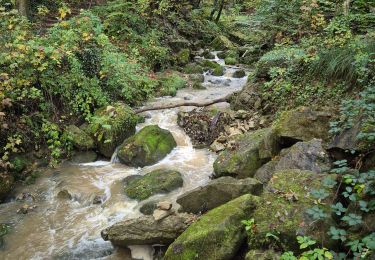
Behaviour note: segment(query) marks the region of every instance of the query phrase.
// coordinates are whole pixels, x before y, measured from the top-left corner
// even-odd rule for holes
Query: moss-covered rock
[[[157,93],[161,96],[175,96],[177,92],[177,90],[184,88],[187,86],[187,81],[179,75],[177,73],[171,72],[173,73],[166,73],[160,76],[158,80],[159,80],[159,93]]]
[[[203,60],[199,63],[204,69],[205,70],[213,70],[221,67],[221,65],[216,62],[209,60]]]
[[[135,126],[139,120],[139,116],[137,116],[131,108],[126,105],[122,103],[117,103],[112,106],[109,106],[98,109],[94,114],[95,118],[90,124],[87,129],[87,130],[94,138],[97,144],[98,149],[101,154],[105,157],[110,158],[114,152],[117,146],[118,146],[127,138],[135,133]]]
[[[185,65],[189,63],[190,59],[190,50],[188,49],[183,49],[179,51],[176,58],[177,58],[177,63],[180,65]]]
[[[214,259],[232,259],[247,236],[241,221],[249,217],[257,205],[259,198],[248,194],[246,194],[221,206],[210,211],[201,217],[198,221],[194,223],[185,231],[169,246],[164,258],[165,260],[198,259],[203,259],[207,260]]]
[[[226,50],[235,48],[235,45],[226,37],[222,35],[218,36],[211,42],[211,46],[213,50],[218,51],[222,50]]]
[[[252,216],[255,220],[256,230],[253,235],[249,238],[249,245],[251,249],[267,249],[272,245],[275,249],[279,246],[284,250],[295,250],[299,248],[296,238],[297,235],[310,236],[320,242],[329,242],[327,230],[332,222],[328,219],[321,221],[314,221],[306,212],[306,210],[315,206],[314,199],[309,193],[314,189],[320,189],[322,180],[326,175],[305,171],[294,169],[296,170],[289,170],[279,171],[275,173],[273,179],[270,181],[266,190],[261,197],[261,201],[259,205]],[[332,195],[321,203],[329,217],[330,211],[329,203],[323,204],[332,200]],[[265,237],[267,233],[275,234],[280,240],[279,242],[272,238]]]
[[[225,60],[225,64],[228,65],[236,65],[238,62],[235,58],[231,57],[226,57]]]
[[[14,182],[14,178],[12,175],[4,173],[0,173],[0,201],[1,201],[8,196],[10,191],[12,190]]]
[[[232,77],[235,78],[242,78],[246,76],[246,72],[243,70],[237,70],[233,73]]]
[[[156,125],[151,125],[143,128],[138,133],[127,139],[124,142],[119,148],[118,152],[118,156],[121,162],[128,165],[136,167],[141,167],[154,164],[165,157],[168,154],[177,146],[172,134],[167,130],[163,129]]]
[[[202,74],[193,74],[189,75],[189,80],[194,83],[203,83],[204,81],[204,75]]]
[[[202,187],[199,187],[183,194],[178,197],[176,202],[181,205],[180,211],[197,214],[208,211],[232,200],[245,194],[260,195],[263,189],[263,185],[255,179],[249,178],[239,180],[231,177],[222,177],[211,181],[206,185]],[[221,196],[217,196],[218,193]]]
[[[290,139],[308,141],[314,138],[322,139],[323,140],[327,140],[329,136],[329,132],[328,132],[330,128],[329,123],[333,116],[332,112],[326,110],[322,110],[318,111],[307,107],[299,107],[298,109],[283,112],[279,118],[274,123],[272,127],[281,138],[286,139]]]
[[[213,70],[211,74],[214,76],[223,76],[225,71],[224,67],[223,66],[219,66],[221,67],[218,67],[214,69]]]
[[[139,178],[134,179],[129,181],[129,182],[125,188],[125,194],[129,197],[133,199],[140,200],[144,200],[156,194],[161,193],[167,193],[172,191],[178,188],[183,186],[183,180],[181,174],[177,171],[161,169],[153,171]]]
[[[183,69],[183,72],[187,74],[200,74],[204,72],[203,67],[200,65],[196,63],[191,63],[187,64]]]
[[[272,158],[272,156],[276,155],[280,150],[277,137],[272,129],[268,128],[244,134],[236,138],[234,147],[237,147],[233,150],[226,150],[220,153],[214,164],[214,177],[229,176],[233,176],[239,178],[244,178],[253,177],[257,169]]]
[[[69,125],[66,129],[67,134],[71,137],[72,143],[75,148],[82,151],[93,149],[95,148],[95,142],[93,138],[88,134],[84,131],[74,125]]]

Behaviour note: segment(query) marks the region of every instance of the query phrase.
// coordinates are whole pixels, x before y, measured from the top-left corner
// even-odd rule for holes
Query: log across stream
[[[207,149],[195,149],[189,138],[177,124],[177,113],[181,110],[187,111],[200,106],[206,106],[220,102],[224,102],[231,93],[241,90],[246,83],[247,77],[237,79],[230,76],[239,68],[227,67],[225,76],[215,77],[205,73],[204,90],[183,89],[178,92],[176,97],[162,97],[149,102],[145,107],[138,109],[138,113],[147,113],[147,122],[137,125],[137,131],[147,125],[156,124],[171,131],[178,145],[166,158],[154,165],[142,168],[134,168],[110,161],[100,161],[84,164],[65,163],[58,168],[45,171],[34,184],[17,188],[15,194],[32,194],[25,200],[19,201],[15,199],[5,204],[0,204],[0,223],[8,223],[11,227],[11,231],[5,238],[5,244],[0,253],[0,259],[128,259],[128,251],[116,248],[101,238],[100,232],[107,227],[121,220],[140,216],[139,208],[148,201],[157,199],[168,200],[174,203],[178,195],[207,183],[213,171],[213,163],[217,155]],[[147,200],[139,203],[126,197],[123,191],[124,184],[123,179],[128,176],[138,174],[143,174],[162,167],[175,169],[182,173],[184,181],[184,187],[168,194],[154,196]],[[133,258],[152,259],[152,247],[136,246],[131,248]],[[17,214],[17,210],[24,205],[37,206],[34,210],[27,214]],[[103,204],[92,204],[95,196],[102,196]],[[215,58],[219,62],[224,62]]]

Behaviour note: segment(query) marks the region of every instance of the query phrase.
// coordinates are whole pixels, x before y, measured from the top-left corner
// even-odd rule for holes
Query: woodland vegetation
[[[323,210],[327,205],[320,202],[328,197],[328,190],[335,189],[339,195],[332,205],[337,218],[343,217],[329,228],[329,234],[336,243],[331,249],[306,236],[297,236],[300,248],[293,252],[279,241],[278,234],[269,233],[274,240],[273,248],[283,251],[281,259],[366,259],[375,249],[375,232],[356,232],[367,214],[375,214],[375,174],[373,168],[362,170],[363,160],[375,152],[375,2],[371,0],[212,0],[169,1],[163,0],[93,0],[89,1],[71,0],[0,0],[0,179],[0,186],[10,178],[15,182],[25,182],[36,177],[34,172],[23,173],[25,166],[23,155],[32,153],[44,158],[52,167],[70,156],[75,148],[72,135],[65,127],[69,125],[93,125],[95,142],[100,142],[106,130],[117,127],[101,120],[97,113],[98,109],[122,102],[129,111],[129,122],[135,124],[143,119],[134,112],[151,97],[176,95],[176,91],[188,85],[186,74],[193,70],[199,71],[203,68],[191,66],[195,54],[199,49],[224,50],[226,63],[232,60],[250,70],[248,85],[255,89],[263,101],[261,113],[274,114],[279,119],[284,111],[306,106],[317,108],[328,107],[337,114],[330,122],[330,134],[334,136],[358,126],[356,147],[347,152],[352,155],[336,161],[333,171],[338,177],[315,191],[316,205],[309,210],[315,221],[325,219],[327,214]],[[246,219],[244,223],[250,238],[255,231],[256,223]],[[352,202],[357,204],[359,213],[349,206]]]

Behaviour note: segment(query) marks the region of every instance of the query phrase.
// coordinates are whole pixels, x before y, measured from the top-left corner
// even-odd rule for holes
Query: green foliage
[[[310,250],[303,251],[298,258],[294,255],[294,253],[289,251],[284,253],[283,254],[280,259],[283,260],[298,260],[296,259],[303,260],[317,259],[320,260],[329,259],[333,259],[333,254],[326,248],[312,248],[316,243],[316,241],[311,239],[310,237],[303,236],[297,236],[297,240],[300,245],[300,249],[308,249]]]

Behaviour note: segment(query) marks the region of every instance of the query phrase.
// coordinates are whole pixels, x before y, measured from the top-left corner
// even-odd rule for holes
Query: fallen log
[[[167,109],[175,108],[185,106],[204,107],[209,106],[214,104],[223,102],[227,102],[231,94],[224,97],[219,98],[204,102],[196,102],[188,101],[172,104],[166,104],[148,107],[140,108],[141,109],[136,109],[135,112],[137,114],[148,111],[160,110]]]

